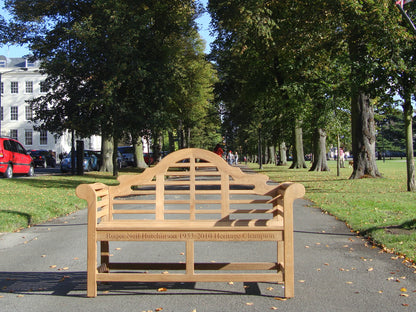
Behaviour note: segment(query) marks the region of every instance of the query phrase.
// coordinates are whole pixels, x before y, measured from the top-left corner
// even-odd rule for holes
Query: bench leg
[[[91,237],[88,237],[87,258],[87,297],[96,297],[97,295],[97,280],[96,276],[97,272],[97,243],[95,239],[95,236]]]
[[[194,260],[195,262],[194,253],[194,240],[187,240],[186,243],[186,274],[188,275],[192,275],[195,273],[194,269],[195,271]]]
[[[290,298],[294,297],[294,271],[293,254],[293,250],[292,253],[287,249],[285,249],[285,242],[280,240],[277,244],[277,261],[280,266],[283,270],[284,286],[284,298]]]
[[[288,246],[286,245],[284,256],[285,260],[284,261],[284,269],[285,291],[285,296],[286,298],[290,298],[294,297],[294,257],[293,244],[292,246]]]

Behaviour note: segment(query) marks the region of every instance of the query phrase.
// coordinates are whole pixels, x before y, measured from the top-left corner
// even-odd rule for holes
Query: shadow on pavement
[[[0,294],[11,293],[15,295],[35,296],[44,295],[76,297],[86,297],[87,281],[87,276],[86,272],[0,272]],[[98,292],[99,296],[108,295],[112,296],[123,295],[136,295],[141,294],[152,295],[160,295],[160,288],[166,289],[163,295],[180,295],[189,294],[198,295],[202,294],[223,295],[239,295],[243,294],[267,297],[276,297],[272,296],[262,295],[258,283],[245,283],[241,292],[235,291],[206,288],[197,288],[195,283],[191,282],[185,283],[141,283],[114,282],[98,284]],[[207,285],[205,282],[200,285]]]

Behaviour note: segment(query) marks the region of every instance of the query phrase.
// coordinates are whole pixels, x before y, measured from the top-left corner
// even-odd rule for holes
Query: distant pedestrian
[[[234,160],[235,165],[238,165],[238,153],[236,152],[235,151]]]
[[[214,149],[214,153],[215,153],[221,157],[222,157],[224,152],[220,145],[221,144],[217,144]]]
[[[340,160],[340,168],[345,168],[344,159],[345,159],[345,155],[343,149],[344,148],[340,148],[340,156],[339,154]]]
[[[233,165],[234,160],[234,156],[231,150],[228,152],[227,158],[227,162],[228,160],[229,165]]]

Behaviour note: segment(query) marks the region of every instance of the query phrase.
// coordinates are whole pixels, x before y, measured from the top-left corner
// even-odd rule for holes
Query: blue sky
[[[206,45],[205,52],[208,53],[210,52],[209,44],[214,40],[210,35],[209,31],[209,27],[210,17],[208,13],[204,13],[197,21],[199,25],[201,37],[206,41]],[[0,55],[4,55],[8,57],[21,57],[30,53],[26,46],[0,46]],[[0,0],[0,15],[7,18],[7,12],[3,8],[4,4],[4,0]],[[201,0],[201,2],[206,7],[208,0]]]

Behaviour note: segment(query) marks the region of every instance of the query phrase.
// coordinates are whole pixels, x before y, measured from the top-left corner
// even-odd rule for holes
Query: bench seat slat
[[[264,219],[256,219],[244,220],[242,219],[225,221],[211,220],[197,220],[193,221],[175,220],[133,220],[129,219],[127,220],[120,220],[104,221],[98,224],[97,225],[97,231],[132,231],[136,230],[151,231],[161,231],[165,230],[182,232],[180,231],[222,231],[229,230],[260,231],[258,230],[267,231],[282,231],[283,227],[274,220]]]
[[[269,213],[273,213],[276,209],[230,209],[229,212],[231,214],[248,214]],[[113,215],[122,214],[154,214],[155,212],[154,210],[130,209],[117,209],[113,211]],[[216,209],[198,209],[194,212],[197,214],[220,214],[222,210]],[[167,214],[189,214],[189,210],[181,209],[166,209],[165,212]]]

